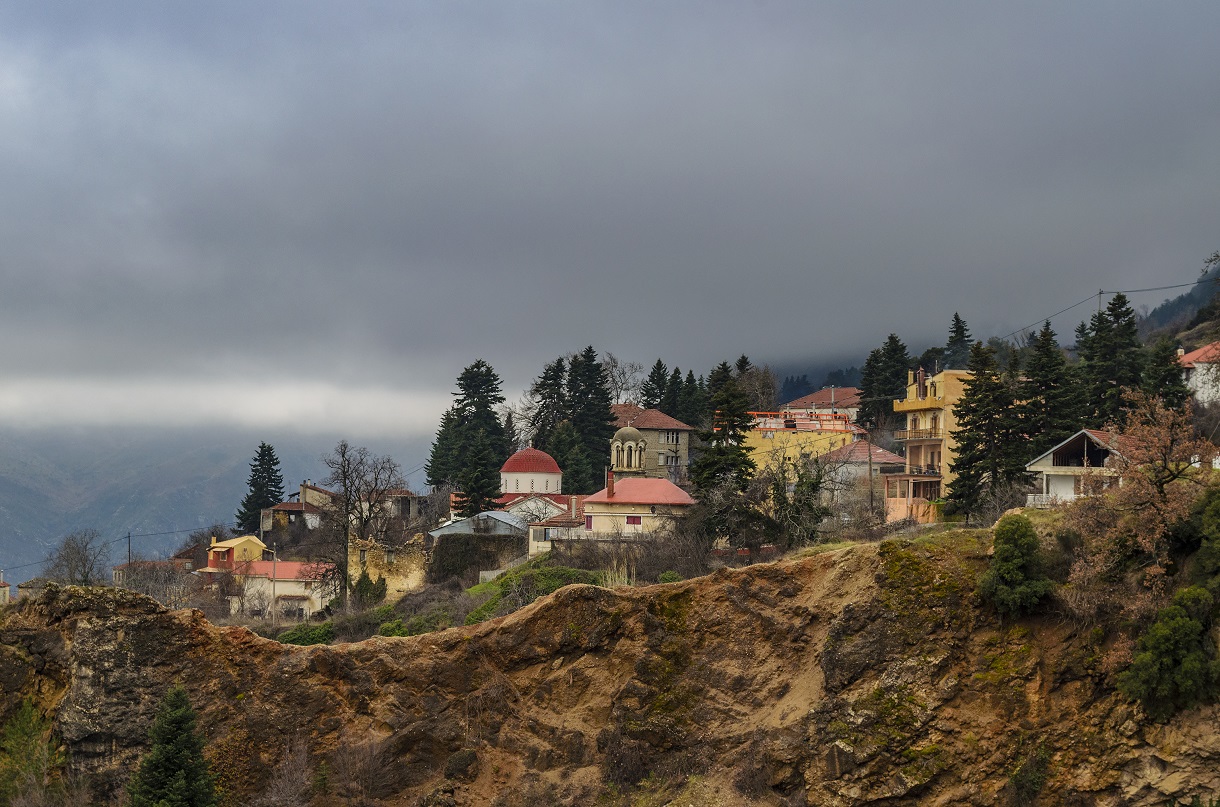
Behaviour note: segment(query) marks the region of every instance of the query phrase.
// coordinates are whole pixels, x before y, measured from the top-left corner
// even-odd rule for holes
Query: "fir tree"
[[[1121,425],[1125,420],[1127,406],[1126,393],[1139,388],[1144,364],[1134,313],[1122,293],[1115,295],[1105,309],[1093,315],[1089,327],[1078,329],[1079,376],[1086,389],[1088,413],[1094,425],[1111,424]]]
[[[659,408],[665,395],[669,378],[669,370],[664,362],[658,358],[640,388],[641,406],[645,408]]]
[[[467,477],[481,480],[491,477],[498,481],[498,471],[511,452],[508,435],[495,410],[504,403],[499,376],[484,360],[478,360],[463,371],[457,381],[456,401],[443,417],[426,466],[428,483],[434,486],[450,483],[461,484]],[[484,441],[477,452],[474,448],[480,437]]]
[[[196,732],[196,717],[184,688],[175,685],[165,695],[149,733],[151,748],[141,761],[138,771],[128,786],[131,807],[213,807],[216,803],[213,780],[203,755],[203,741]]]
[[[489,510],[496,509],[495,499],[500,495],[500,483],[499,468],[504,463],[502,459],[498,460],[493,452],[490,439],[486,432],[476,432],[468,447],[464,473],[457,479],[459,490],[458,514],[463,517],[470,517]]]
[[[929,347],[913,361],[914,367],[923,368],[927,374],[932,375],[946,368],[945,355],[945,348],[941,347]]]
[[[748,373],[753,367],[751,360],[743,353],[737,360],[735,364],[735,377],[740,378]]]
[[[874,426],[882,426],[893,419],[893,401],[905,395],[910,359],[905,344],[894,334],[890,334],[884,344],[870,353],[862,371],[861,387],[862,393],[861,418]]]
[[[427,483],[434,488],[449,485],[456,485],[457,479],[461,472],[462,447],[461,422],[456,408],[452,407],[444,413],[427,462],[425,466]]]
[[[994,555],[988,570],[980,580],[980,591],[985,598],[992,602],[1000,613],[1015,616],[1033,611],[1052,588],[1052,583],[1038,568],[1039,539],[1032,523],[1025,515],[1009,514],[1000,519],[994,529]]]
[[[753,417],[748,413],[749,401],[747,395],[739,388],[735,379],[729,378],[718,390],[712,400],[711,428],[698,434],[705,445],[702,452],[691,466],[691,477],[697,490],[703,495],[723,486],[738,492],[743,492],[753,476],[756,467],[744,442],[746,435],[753,425]]]
[[[695,377],[693,371],[688,370],[680,391],[677,414],[673,416],[686,424],[697,428],[703,424],[707,407],[706,396]]]
[[[250,474],[248,478],[248,493],[243,499],[239,510],[236,514],[237,528],[244,533],[255,533],[259,530],[262,510],[271,507],[282,502],[284,497],[283,480],[279,461],[272,446],[264,442],[260,442],[258,449],[250,464]]]
[[[514,415],[513,411],[508,411],[505,416],[503,426],[510,456],[522,447],[520,440],[521,439],[516,427]]]
[[[722,362],[712,370],[707,379],[707,394],[710,408],[716,398],[720,393],[723,387],[733,380],[734,376],[732,367],[726,362]]]
[[[463,370],[457,380],[458,392],[454,393],[457,399],[455,405],[461,419],[465,442],[469,443],[475,433],[480,432],[487,436],[488,447],[496,464],[495,471],[506,460],[511,452],[505,430],[495,410],[506,400],[502,394],[500,378],[488,363],[481,359]]]
[[[661,400],[657,408],[671,417],[678,417],[683,380],[680,368],[675,367],[667,380]]]
[[[953,433],[958,448],[953,467],[955,477],[947,498],[954,512],[970,513],[977,509],[989,489],[1002,485],[1024,482],[1025,478],[1026,445],[1020,438],[1020,424],[1015,412],[1013,392],[1001,376],[992,348],[976,341],[967,368],[973,376],[965,382],[963,396],[954,409],[958,428]]]
[[[964,369],[969,362],[972,342],[971,336],[965,321],[955,312],[952,319],[949,338],[944,349],[944,369]],[[932,372],[932,368],[925,368]]]
[[[562,356],[544,367],[542,374],[532,384],[529,393],[535,406],[530,421],[534,447],[549,452],[550,441],[553,433],[558,424],[567,417],[568,405],[565,391],[567,371],[566,362]]]
[[[1055,334],[1048,320],[1034,339],[1026,367],[1024,380],[1020,383],[1019,406],[1023,432],[1028,440],[1030,458],[1040,455],[1073,434],[1081,428],[1079,387],[1073,381],[1064,355],[1055,338]]]
[[[1178,360],[1177,347],[1176,343],[1168,337],[1162,337],[1153,344],[1148,352],[1143,372],[1142,386],[1145,392],[1161,399],[1169,408],[1178,409],[1184,406],[1191,394],[1183,378],[1182,366]]]
[[[803,374],[799,376],[789,376],[785,377],[781,386],[780,395],[781,403],[786,404],[804,396],[814,391],[807,374]]]
[[[607,455],[610,441],[615,431],[615,422],[611,408],[612,397],[603,365],[597,359],[597,353],[591,345],[570,361],[566,390],[569,407],[568,417],[580,438],[586,454],[592,464],[595,458],[602,458]]]
[[[595,492],[594,474],[588,457],[576,431],[569,420],[560,422],[553,433],[549,451],[563,472],[562,487],[565,493],[571,495],[587,494]]]

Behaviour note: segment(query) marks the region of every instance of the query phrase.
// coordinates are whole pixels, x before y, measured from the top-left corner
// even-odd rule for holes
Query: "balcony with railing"
[[[900,440],[944,439],[944,430],[938,427],[933,429],[914,429],[898,430],[894,432],[895,439]]]
[[[942,477],[942,473],[939,465],[931,466],[925,466],[911,465],[904,473],[913,476]]]

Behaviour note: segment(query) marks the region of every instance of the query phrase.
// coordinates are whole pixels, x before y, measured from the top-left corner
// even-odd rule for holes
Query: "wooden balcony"
[[[894,434],[896,440],[908,440],[943,439],[944,435],[943,429],[938,428],[934,429],[897,430]]]

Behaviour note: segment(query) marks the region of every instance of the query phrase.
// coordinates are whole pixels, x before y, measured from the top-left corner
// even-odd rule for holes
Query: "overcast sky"
[[[879,3],[545,2],[156,2],[3,3],[0,14],[0,424],[13,425],[183,423],[252,426],[316,423],[351,436],[431,434],[461,368],[480,356],[501,371],[510,399],[553,357],[588,344],[649,365],[656,357],[700,372],[744,352],[759,361],[859,361],[894,330],[916,351],[944,340],[952,313],[959,310],[979,336],[1009,332],[1097,291],[1192,281],[1220,240],[1220,2]],[[1054,323],[1067,336],[1086,309]],[[1153,306],[1165,293],[1134,297]]]

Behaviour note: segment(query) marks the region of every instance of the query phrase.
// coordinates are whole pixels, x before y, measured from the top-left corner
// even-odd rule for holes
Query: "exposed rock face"
[[[248,801],[265,787],[286,744],[303,738],[314,760],[351,761],[355,748],[380,755],[364,790],[388,804],[593,803],[608,783],[673,779],[699,772],[702,803],[848,805],[1027,803],[1041,785],[1040,804],[1147,805],[1220,792],[1216,709],[1198,710],[1155,726],[1107,687],[1096,669],[1100,651],[1055,622],[1043,621],[1002,626],[973,597],[986,546],[970,535],[936,543],[891,542],[641,589],[566,588],[508,617],[478,626],[411,638],[378,638],[347,646],[297,648],[262,639],[244,629],[214,627],[194,611],[166,612],[150,600],[119,590],[60,588],[5,611],[0,622],[0,720],[7,719],[22,698],[33,698],[53,713],[75,762],[105,789],[119,786],[136,764],[158,701],[176,681],[190,691],[213,762],[230,792]]]

